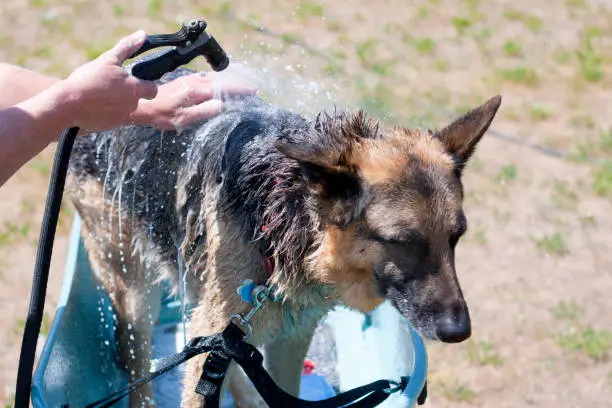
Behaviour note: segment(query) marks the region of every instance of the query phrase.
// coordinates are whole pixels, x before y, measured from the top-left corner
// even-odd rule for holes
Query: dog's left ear
[[[482,105],[472,110],[454,121],[449,125],[440,131],[436,132],[435,136],[441,140],[448,152],[454,156],[458,163],[460,170],[465,164],[473,153],[477,144],[489,127],[498,110],[502,99],[499,94]]]

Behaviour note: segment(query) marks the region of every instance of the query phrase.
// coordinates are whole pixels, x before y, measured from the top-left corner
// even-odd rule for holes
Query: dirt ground
[[[365,106],[373,115],[401,124],[438,127],[454,116],[500,92],[504,99],[499,113],[465,174],[467,215],[471,228],[457,249],[457,271],[473,317],[473,338],[457,345],[429,344],[429,407],[554,407],[606,407],[612,397],[612,162],[612,1],[578,0],[414,0],[301,2],[271,0],[222,2],[186,0],[111,1],[73,0],[3,0],[0,4],[0,59],[57,76],[66,76],[73,68],[112,46],[119,37],[139,28],[155,33],[175,31],[182,20],[200,16],[207,18],[211,31],[235,59],[267,72],[268,85],[261,92],[298,108],[326,107],[328,91],[336,102]],[[28,302],[35,252],[54,146],[48,147],[0,189],[0,402],[11,407],[21,335]],[[59,294],[73,210],[65,206],[56,242],[43,332],[48,329]],[[192,66],[207,69],[202,61]]]

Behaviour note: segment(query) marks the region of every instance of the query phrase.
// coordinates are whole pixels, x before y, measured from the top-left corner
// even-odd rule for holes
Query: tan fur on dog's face
[[[455,246],[468,225],[462,209],[463,193],[460,174],[476,145],[490,124],[501,102],[501,97],[496,97],[457,120],[440,132],[412,131],[404,128],[378,129],[359,115],[343,125],[323,128],[327,132],[340,130],[344,135],[334,134],[331,140],[319,141],[317,146],[328,142],[329,148],[312,155],[308,147],[293,148],[281,145],[281,151],[303,164],[303,170],[324,220],[320,245],[309,260],[316,280],[335,284],[344,303],[365,312],[371,310],[387,298],[424,336],[450,342],[463,341],[471,335],[469,314],[455,271],[454,254]]]

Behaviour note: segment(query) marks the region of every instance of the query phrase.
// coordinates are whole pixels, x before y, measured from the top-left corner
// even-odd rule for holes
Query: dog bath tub
[[[108,297],[95,283],[84,247],[80,238],[81,221],[77,215],[74,221],[62,291],[50,332],[45,340],[34,375],[32,389],[32,403],[35,408],[69,406],[80,407],[104,397],[127,384],[127,373],[117,363],[113,329],[113,309]],[[318,328],[307,357],[315,363],[314,372],[302,374],[301,399],[319,400],[378,379],[397,379],[404,374],[411,377],[407,388],[403,394],[393,394],[380,407],[413,407],[424,385],[427,371],[427,352],[421,338],[391,306],[385,303],[367,316],[342,308],[332,310]],[[163,302],[158,323],[153,333],[153,353],[155,358],[172,354],[183,348],[184,336],[179,302],[170,299]],[[160,407],[179,407],[181,366],[159,377],[153,384],[157,402]],[[223,401],[223,408],[233,406],[230,395]],[[127,398],[115,406],[126,407]]]

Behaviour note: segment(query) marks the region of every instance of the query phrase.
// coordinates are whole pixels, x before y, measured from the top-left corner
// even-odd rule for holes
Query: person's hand
[[[153,99],[157,94],[157,86],[154,82],[141,80],[127,73],[122,64],[131,54],[138,50],[145,40],[146,36],[145,32],[138,31],[122,39],[111,49],[102,54],[98,58],[79,67],[65,80],[57,84],[61,89],[59,98],[64,98],[68,107],[69,117],[65,119],[73,126],[77,126],[88,131],[96,131],[107,130],[130,122],[132,113],[136,110],[141,99]]]
[[[183,76],[159,86],[157,96],[151,100],[140,100],[138,108],[132,115],[132,123],[137,124],[152,125],[161,130],[179,129],[199,120],[210,118],[220,113],[223,107],[223,102],[219,99],[220,95],[243,95],[256,93],[256,89],[237,78],[232,78],[232,81],[218,81],[211,77],[198,74]]]

